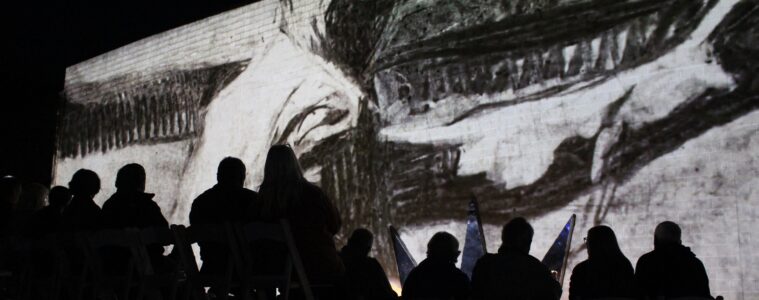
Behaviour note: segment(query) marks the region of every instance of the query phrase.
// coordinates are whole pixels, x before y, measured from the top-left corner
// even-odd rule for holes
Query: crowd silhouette
[[[145,191],[147,175],[142,165],[131,163],[119,169],[115,180],[116,192],[99,207],[93,199],[100,189],[101,183],[97,173],[83,168],[74,173],[67,187],[56,186],[49,190],[38,184],[23,184],[11,175],[0,178],[0,271],[0,299],[84,299],[142,299],[274,299],[278,298],[386,300],[401,299],[559,299],[562,293],[561,285],[545,265],[529,254],[534,234],[532,226],[523,217],[514,218],[503,226],[498,253],[486,254],[476,262],[471,279],[455,266],[460,253],[458,240],[448,232],[436,232],[427,245],[427,257],[408,275],[400,296],[394,291],[382,266],[371,255],[375,235],[365,228],[355,228],[342,249],[337,250],[335,236],[341,229],[341,216],[330,199],[321,189],[304,178],[295,153],[287,144],[270,147],[265,164],[263,180],[257,192],[244,187],[246,167],[241,159],[226,157],[218,164],[217,183],[193,200],[189,218],[190,228],[168,224],[152,194]],[[635,268],[621,250],[614,232],[609,226],[596,226],[588,230],[586,240],[588,259],[577,264],[571,272],[568,295],[570,300],[593,299],[713,299],[704,265],[681,241],[681,228],[670,220],[659,224],[654,230],[654,250],[640,257]],[[95,232],[119,233],[152,230],[175,233],[174,248],[168,252],[161,243],[142,242],[145,252],[135,251],[136,243],[89,249],[75,242]],[[104,295],[85,285],[77,291],[67,279],[85,273],[93,254],[102,265],[103,276],[124,281],[122,291]],[[186,237],[204,228],[223,228],[215,239],[197,240],[202,264],[199,270],[187,253],[188,245],[180,245]],[[130,284],[132,273],[142,269],[132,263],[140,261],[141,253],[148,268],[149,281],[175,280],[146,294],[151,284]],[[287,283],[261,280],[284,269]],[[47,251],[35,246],[51,238],[58,242]],[[265,238],[250,243],[246,238],[238,238],[242,232]],[[272,233],[255,224],[270,224],[282,230]],[[202,284],[194,276],[220,279]],[[252,263],[252,271],[241,266],[247,257]],[[45,280],[58,281],[58,286],[40,285]],[[41,208],[46,197],[48,205]]]

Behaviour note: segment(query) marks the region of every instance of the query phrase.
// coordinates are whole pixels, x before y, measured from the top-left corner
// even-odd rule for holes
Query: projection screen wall
[[[113,192],[116,169],[133,161],[145,166],[148,176],[147,191],[152,193],[171,223],[186,224],[192,199],[214,184],[217,163],[225,156],[239,156],[248,167],[247,188],[258,190],[267,148],[274,144],[289,143],[296,151],[309,179],[329,193],[344,218],[340,244],[355,227],[367,227],[377,234],[375,254],[391,276],[397,276],[385,228],[396,226],[417,260],[424,258],[426,242],[439,229],[452,232],[463,244],[467,204],[472,195],[479,200],[488,250],[494,253],[500,244],[500,226],[514,216],[526,216],[537,230],[531,253],[540,259],[571,214],[578,216],[568,271],[587,256],[581,239],[592,225],[608,224],[616,231],[624,253],[634,262],[652,247],[654,225],[668,219],[683,227],[683,240],[705,263],[713,293],[732,299],[759,299],[759,205],[759,76],[759,2],[744,0],[629,0],[611,1],[589,0],[406,0],[351,1],[266,0],[150,37],[67,68],[65,90],[66,103],[60,120],[54,182],[64,186],[78,168],[89,168],[100,174],[103,188],[95,200],[100,204]]]

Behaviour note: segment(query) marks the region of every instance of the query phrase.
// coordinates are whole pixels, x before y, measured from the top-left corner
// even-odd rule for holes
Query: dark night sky
[[[152,1],[140,0],[125,1],[121,0],[58,0],[54,1],[27,1],[10,6],[4,4],[1,23],[3,43],[0,70],[2,74],[2,105],[0,109],[0,175],[13,174],[25,181],[34,181],[46,184],[50,182],[57,107],[60,100],[59,94],[63,87],[65,67],[148,36],[225,11],[251,3],[257,0],[156,0]]]

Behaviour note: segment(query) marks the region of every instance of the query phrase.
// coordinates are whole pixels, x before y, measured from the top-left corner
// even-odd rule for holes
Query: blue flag
[[[388,230],[389,230],[391,242],[395,253],[396,262],[400,280],[402,286],[412,269],[416,267],[417,263],[410,254],[404,242],[402,241],[398,232],[393,226],[389,226]]]
[[[482,223],[480,217],[478,204],[474,195],[468,205],[467,227],[462,259],[461,270],[471,278],[474,267],[478,259],[486,253],[486,244],[482,227]]]
[[[562,284],[571,243],[573,230],[575,225],[576,215],[573,214],[565,225],[544,257],[542,263],[547,266],[558,282]]]

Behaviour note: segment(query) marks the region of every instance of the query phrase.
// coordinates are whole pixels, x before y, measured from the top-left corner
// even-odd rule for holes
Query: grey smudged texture
[[[366,11],[362,16],[368,30],[350,29],[351,24],[332,24],[328,32],[344,34],[343,39],[334,37],[335,52],[355,54],[349,59],[332,58],[354,74],[361,74],[379,105],[379,112],[360,119],[358,129],[339,137],[327,140],[303,157],[305,166],[321,163],[321,185],[337,202],[343,214],[347,232],[356,227],[367,227],[377,233],[378,257],[392,275],[396,270],[385,229],[389,223],[402,228],[465,218],[467,199],[473,193],[479,198],[483,223],[498,224],[516,215],[531,217],[543,215],[610,183],[621,184],[646,165],[711,129],[728,123],[754,110],[758,107],[756,70],[759,66],[755,24],[758,20],[756,2],[744,1],[731,12],[708,41],[714,45],[716,57],[737,80],[737,89],[709,90],[682,103],[661,119],[633,128],[623,123],[620,138],[605,152],[599,180],[591,179],[594,152],[601,131],[613,121],[632,90],[609,105],[601,128],[591,137],[575,136],[567,138],[555,148],[552,163],[541,177],[531,183],[513,188],[487,178],[486,174],[458,175],[458,160],[461,154],[459,144],[422,144],[384,141],[376,135],[377,128],[389,124],[402,124],[418,116],[442,119],[442,125],[455,123],[489,109],[544,99],[580,84],[592,87],[612,77],[617,73],[653,61],[686,40],[717,1],[547,1],[541,6],[529,6],[530,1],[503,1],[510,15],[500,20],[489,20],[475,10],[460,10],[458,24],[467,24],[467,13],[480,22],[440,33],[443,26],[458,16],[445,10],[456,10],[456,5],[422,8],[402,16],[375,15],[377,11]],[[437,102],[453,95],[465,95],[456,100],[471,102],[442,105],[443,111],[425,116]],[[396,33],[391,41],[376,35],[378,24],[391,28],[384,31]],[[403,106],[406,113],[388,113],[387,107]],[[595,222],[602,222],[605,212],[597,212]],[[366,45],[379,46],[381,51],[367,49]],[[478,94],[492,97],[471,97]]]
[[[95,152],[103,152],[138,144],[150,144],[175,141],[194,137],[203,131],[203,110],[226,85],[245,69],[247,62],[234,62],[217,66],[194,69],[179,69],[155,73],[145,76],[122,76],[107,81],[68,85],[64,92],[66,103],[59,126],[58,154],[60,158],[83,156]]]
[[[417,29],[435,25],[426,25],[428,15],[420,13],[405,16],[398,26],[400,33],[389,44],[375,65],[380,101],[385,106],[393,106],[399,100],[410,115],[426,114],[439,100],[456,95],[492,95],[488,98],[463,97],[460,103],[450,104],[444,122],[453,123],[486,109],[539,100],[566,90],[579,83],[597,84],[617,73],[656,59],[687,39],[703,17],[717,1],[684,1],[680,0],[650,1],[577,1],[562,3],[547,1],[506,1],[510,15],[500,20],[485,21],[470,27],[455,29],[439,34],[431,32],[431,37],[421,34],[414,34]],[[410,117],[390,113],[386,118],[389,123],[402,123]],[[511,90],[515,95],[503,95]],[[478,15],[468,16],[475,19]]]

